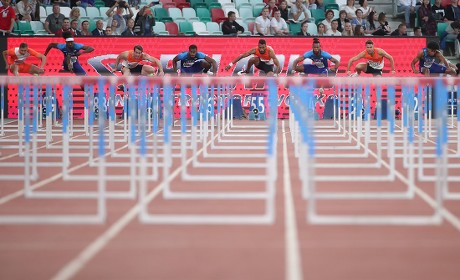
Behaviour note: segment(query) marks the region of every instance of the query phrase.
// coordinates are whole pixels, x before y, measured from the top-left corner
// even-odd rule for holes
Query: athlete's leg
[[[207,61],[203,59],[201,62],[201,66],[203,69],[203,73],[207,73],[210,68],[211,68],[211,64]]]
[[[155,74],[155,68],[149,65],[145,65],[142,67],[141,74],[142,75],[146,76],[153,75]]]
[[[361,72],[365,72],[367,68],[368,64],[366,63],[358,63],[355,68],[355,71],[359,76]]]
[[[83,68],[78,61],[77,61],[73,63],[73,72],[77,75],[79,75],[83,76],[87,74],[85,70]]]
[[[19,76],[19,68],[17,64],[12,64],[10,67],[10,69],[14,76]]]
[[[259,64],[260,60],[258,57],[253,57],[249,59],[247,65],[246,70],[243,72],[248,73],[249,73],[250,70],[253,65],[257,65],[256,66]]]
[[[125,76],[130,76],[131,74],[131,72],[129,68],[127,67],[123,67],[121,70],[121,71],[124,77]]]
[[[37,66],[32,64],[30,67],[29,72],[29,74],[35,75],[36,74],[40,75],[45,73],[44,69],[41,69]]]

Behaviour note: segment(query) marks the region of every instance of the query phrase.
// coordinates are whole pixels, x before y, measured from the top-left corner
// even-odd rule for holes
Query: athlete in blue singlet
[[[422,49],[412,61],[411,64],[412,71],[416,74],[421,73],[427,76],[431,74],[447,74],[456,75],[456,67],[448,62],[446,58],[441,54],[439,43],[432,41],[427,44],[427,47]],[[419,69],[416,68],[416,64],[419,60]]]
[[[82,44],[74,43],[74,38],[70,37],[66,39],[66,43],[64,44],[54,43],[50,43],[47,48],[44,54],[46,56],[51,49],[55,48],[59,50],[64,54],[64,58],[63,65],[64,70],[72,72],[78,75],[86,75],[86,72],[80,64],[78,58],[81,54],[93,52],[95,49],[89,46],[85,46]]]
[[[212,58],[201,52],[197,51],[197,45],[189,45],[189,51],[183,52],[177,55],[173,60],[173,68],[174,72],[177,72],[177,62],[180,61],[180,71],[182,75],[189,75],[202,73],[206,73],[210,75],[215,75],[217,72],[217,65],[216,61]],[[212,65],[213,71],[209,71]]]
[[[309,51],[298,57],[293,63],[294,71],[298,72],[302,72],[306,74],[314,74],[324,76],[335,75],[339,66],[340,62],[336,58],[332,57],[329,53],[321,50],[321,45],[318,38],[314,38],[313,43],[312,50]],[[334,68],[330,69],[328,61],[329,60],[334,63]],[[297,65],[301,62],[304,62],[307,58],[308,60],[302,65]]]

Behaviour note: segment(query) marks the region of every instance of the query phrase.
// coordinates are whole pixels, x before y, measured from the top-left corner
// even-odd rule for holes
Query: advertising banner
[[[128,38],[118,37],[107,38],[95,37],[78,37],[74,41],[95,48],[92,53],[81,55],[79,61],[89,76],[102,76],[121,75],[120,71],[113,74],[111,70],[118,54],[124,51],[133,49],[135,45],[142,45],[145,53],[160,59],[167,76],[172,74],[172,59],[179,53],[188,50],[189,45],[194,44],[198,46],[198,51],[202,52],[215,59],[218,65],[217,77],[230,76],[245,68],[248,58],[242,59],[228,71],[224,69],[226,65],[239,55],[257,46],[259,39],[265,39],[268,45],[272,47],[283,69],[281,76],[292,75],[294,59],[312,49],[313,37],[279,37],[155,37],[143,38],[132,37]],[[364,37],[360,38],[344,37],[320,37],[322,50],[327,52],[340,60],[338,76],[345,76],[347,64],[350,58],[365,50],[365,44],[366,40],[372,40],[376,48],[381,48],[394,57],[396,72],[396,76],[413,76],[410,65],[411,61],[426,44],[426,38],[382,38]],[[29,47],[43,54],[50,42],[65,43],[63,38],[51,37],[12,38],[8,39],[8,48],[18,47],[21,42],[27,42]],[[233,94],[241,96],[243,108],[248,110],[251,105],[251,97],[253,93],[258,94],[267,92],[267,85],[250,83],[233,85]],[[63,55],[58,49],[52,49],[47,56],[46,75],[55,76],[73,76],[72,73],[64,72],[62,67]],[[327,100],[334,99],[335,87],[327,87],[315,90],[317,115],[322,119],[324,110],[327,104],[333,104]],[[279,84],[278,109],[278,118],[288,117],[289,95],[289,89],[283,85]],[[9,118],[17,117],[17,89],[13,86],[9,86],[8,95]],[[74,87],[74,111],[75,117],[83,116],[83,92],[81,87]],[[384,77],[391,77],[389,61],[385,60]],[[116,91],[118,106],[123,106],[123,91]],[[62,97],[61,86],[56,85],[53,90],[59,101]],[[361,79],[375,79],[371,76],[363,74],[360,78],[356,78],[356,83],[360,84]],[[37,59],[31,57],[26,60],[32,63],[40,63]],[[179,84],[176,88],[176,102],[180,94]],[[371,87],[371,94],[375,91],[375,87]],[[305,80],[310,78],[304,75]]]

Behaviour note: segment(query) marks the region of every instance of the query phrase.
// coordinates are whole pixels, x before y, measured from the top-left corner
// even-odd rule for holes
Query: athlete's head
[[[366,51],[370,54],[374,52],[374,44],[372,40],[367,40],[365,44],[366,48]]]
[[[189,52],[188,52],[190,57],[193,58],[196,56],[197,50],[197,46],[195,45],[190,45],[189,48]]]
[[[28,46],[26,42],[25,44],[24,42],[20,44],[19,48],[19,52],[21,55],[25,55],[28,50]]]
[[[266,41],[264,39],[260,39],[262,40],[259,40],[258,44],[258,48],[260,53],[265,53],[266,49]]]
[[[321,51],[321,46],[320,42],[318,38],[314,38],[313,41],[312,47],[314,55],[315,54],[316,55],[320,53]]]
[[[138,45],[134,46],[134,48],[133,57],[137,59],[138,58],[143,54],[143,47],[141,45]]]
[[[438,50],[439,52],[440,47],[438,43],[434,41],[430,41],[427,45],[427,51],[428,55],[433,56],[435,55]]]
[[[73,37],[69,37],[65,39],[66,43],[66,47],[69,49],[73,49],[74,43],[74,39]]]

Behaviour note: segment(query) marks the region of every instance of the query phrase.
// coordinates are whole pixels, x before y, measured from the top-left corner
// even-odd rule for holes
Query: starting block
[[[266,120],[266,109],[265,111],[266,105],[265,94],[261,93],[252,93],[251,96],[251,102],[248,119],[251,120],[255,120],[257,121],[262,120]]]

